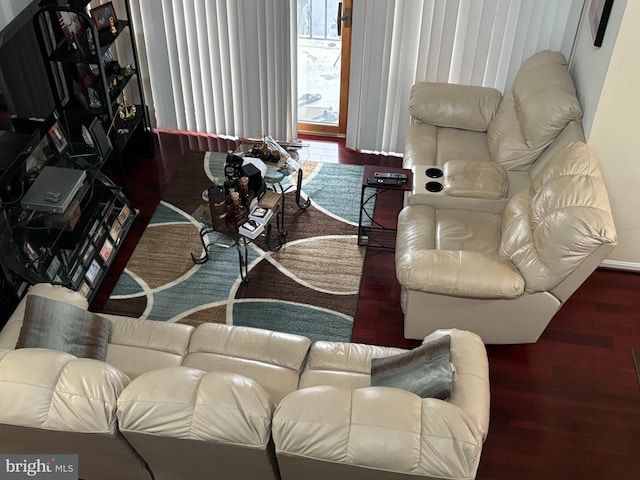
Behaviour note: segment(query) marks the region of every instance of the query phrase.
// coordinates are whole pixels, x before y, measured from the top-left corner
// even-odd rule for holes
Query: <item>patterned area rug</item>
[[[278,252],[269,252],[261,237],[248,246],[249,283],[241,283],[237,249],[224,247],[232,242],[219,233],[210,234],[209,240],[217,244],[209,249],[210,260],[199,266],[192,262],[191,253],[198,257],[204,253],[199,234],[202,225],[197,218],[201,192],[209,186],[213,177],[223,178],[225,154],[213,152],[189,152],[185,157],[119,280],[102,312],[197,325],[206,321],[251,326],[304,335],[314,340],[350,341],[364,259],[364,248],[356,246],[362,167],[307,161],[304,166],[302,196],[312,198],[311,206],[303,211],[295,205],[295,185],[291,184],[285,196],[285,226],[288,233],[286,242]]]

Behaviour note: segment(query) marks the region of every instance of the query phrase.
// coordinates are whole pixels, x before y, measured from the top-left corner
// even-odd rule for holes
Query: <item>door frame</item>
[[[315,135],[341,137],[346,137],[349,90],[350,61],[351,43],[351,27],[345,27],[343,23],[342,27],[341,44],[341,65],[340,88],[339,111],[338,126],[334,125],[306,122],[298,122],[298,132],[307,135]],[[351,10],[351,25],[353,22],[353,0],[342,0],[343,13],[347,8]]]

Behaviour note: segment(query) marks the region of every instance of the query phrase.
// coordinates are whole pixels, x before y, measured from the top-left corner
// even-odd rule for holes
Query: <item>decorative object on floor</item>
[[[313,203],[307,210],[300,210],[293,201],[285,202],[288,235],[286,242],[278,252],[269,252],[260,238],[250,245],[248,255],[250,282],[241,284],[236,249],[225,248],[230,243],[223,237],[211,238],[216,245],[210,252],[211,260],[204,265],[193,265],[190,254],[201,255],[203,251],[199,236],[200,222],[193,216],[202,202],[199,192],[207,188],[213,177],[222,178],[226,154],[214,152],[189,152],[167,188],[156,211],[102,312],[197,325],[206,322],[252,326],[305,335],[314,340],[348,341],[351,335],[365,250],[357,245],[359,190],[363,169],[358,166],[305,162],[303,196],[313,197]],[[291,188],[285,195],[295,195],[295,188]]]

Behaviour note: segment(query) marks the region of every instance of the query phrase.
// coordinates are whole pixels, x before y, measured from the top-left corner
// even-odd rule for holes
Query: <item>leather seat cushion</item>
[[[118,419],[121,431],[125,434],[132,432],[172,438],[228,443],[264,447],[269,441],[273,406],[267,392],[253,380],[243,376],[226,372],[210,372],[184,367],[169,367],[144,374],[134,380],[122,393],[118,401]]]

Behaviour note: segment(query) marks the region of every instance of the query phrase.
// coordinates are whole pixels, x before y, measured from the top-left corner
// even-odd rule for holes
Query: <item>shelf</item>
[[[117,34],[112,34],[109,28],[98,31],[99,56],[94,46],[90,45],[90,35],[93,35],[93,30],[84,28],[85,30],[81,37],[76,38],[74,42],[70,43],[65,39],[61,40],[54,51],[48,57],[49,61],[64,63],[74,63],[97,64],[106,52],[116,40],[124,29],[129,28],[130,24],[127,20],[119,20],[117,23]]]
[[[117,20],[116,26],[117,32],[114,34],[111,33],[110,28],[106,28],[98,31],[98,37],[99,43],[101,47],[101,54],[103,54],[116,40],[126,27],[128,29],[130,24],[128,20]]]
[[[121,173],[120,177],[123,183],[125,176],[121,153],[142,122],[144,132],[150,132],[150,122],[145,103],[143,86],[140,78],[135,36],[132,23],[127,19],[131,12],[130,0],[124,0],[124,7],[117,13],[123,15],[126,19],[118,19],[115,25],[115,34],[108,25],[99,31],[81,3],[64,6],[51,4],[40,7],[35,23],[40,31],[39,42],[48,67],[51,84],[63,85],[65,93],[57,100],[65,110],[84,112],[94,116],[103,117],[103,125],[114,126],[109,133],[114,147],[114,157],[118,162]],[[128,88],[133,88],[130,96],[138,101],[136,117],[124,124],[117,117],[118,104],[123,101],[123,92]],[[119,57],[133,68],[126,75],[113,73],[111,62],[119,62],[111,54],[110,47],[118,42]],[[121,64],[120,72],[126,71],[125,65]],[[127,133],[117,132],[128,129]],[[119,39],[126,40],[122,45]]]
[[[115,120],[114,130],[116,133],[116,144],[118,149],[123,150],[131,138],[134,134],[136,129],[143,120],[144,118],[144,106],[136,103],[136,115],[131,119],[124,121],[118,118]],[[117,133],[121,130],[128,130],[128,133]]]
[[[135,72],[125,75],[121,75],[122,79],[118,79],[118,75],[112,75],[108,78],[112,81],[107,83],[112,83],[115,77],[117,84],[114,88],[109,91],[109,95],[112,102],[112,104],[116,102],[118,98],[125,88],[129,82],[136,74]]]
[[[79,215],[75,221],[71,221],[71,216],[66,220],[52,225],[51,219],[52,215],[29,211],[25,211],[17,204],[10,210],[5,209],[9,223],[15,260],[12,264],[14,273],[31,283],[44,282],[64,285],[77,290],[82,289],[85,282],[84,291],[89,299],[93,297],[107,269],[115,256],[135,217],[135,213],[120,187],[114,186],[105,176],[88,178],[87,186],[78,193],[74,202],[70,208],[78,209]]]
[[[0,207],[0,262],[9,291],[15,300],[21,298],[31,284],[47,282],[65,285],[81,292],[91,301],[138,214],[125,196],[123,186],[117,186],[101,171],[106,158],[117,160],[123,185],[125,177],[121,153],[138,128],[147,133],[149,122],[139,70],[133,26],[128,20],[117,20],[115,33],[108,27],[98,30],[85,9],[89,2],[72,2],[66,6],[41,1],[41,6],[32,20],[55,103],[53,117],[60,122],[68,137],[72,155],[57,157],[48,152],[47,135],[39,135],[37,142],[45,141],[40,149],[32,152],[46,152],[36,161],[71,168],[87,169],[87,179],[68,210],[62,214],[50,214],[23,210],[19,201],[4,202]],[[87,152],[83,147],[76,151],[75,146],[88,129],[93,136],[100,139],[100,131],[94,127],[97,118],[110,138],[112,146]],[[122,102],[124,89],[132,89],[132,97],[139,98],[136,115],[124,123],[117,116],[118,103]],[[124,75],[124,67],[116,75],[112,68],[118,60],[112,57],[110,48],[115,45],[133,69]],[[8,180],[21,185],[21,197],[38,175],[21,171]],[[90,108],[88,100],[92,89],[100,100],[101,108]],[[124,0],[121,14],[127,18],[131,12],[129,0]],[[126,134],[116,133],[120,129],[129,129]],[[106,139],[97,145],[106,146]]]

